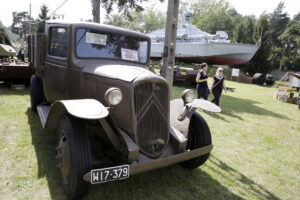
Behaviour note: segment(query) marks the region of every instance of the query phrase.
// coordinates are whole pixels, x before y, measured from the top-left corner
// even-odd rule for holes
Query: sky
[[[29,7],[30,1],[32,6],[32,17],[37,18],[40,11],[40,6],[45,3],[50,9],[49,14],[53,12],[57,7],[66,0],[0,0],[0,19],[5,26],[10,26],[12,23],[12,12],[15,11],[19,12],[22,11],[29,11]],[[228,0],[233,7],[242,15],[249,15],[253,14],[258,17],[262,13],[265,11],[269,13],[273,11],[281,0]],[[65,4],[57,11],[57,14],[64,14],[65,19],[73,21],[83,19],[83,20],[92,19],[91,12],[91,5],[90,0],[67,0]],[[285,4],[285,11],[288,12],[291,17],[300,12],[300,0],[284,0]],[[158,2],[158,0],[153,1],[150,0],[149,3],[142,4],[143,6],[148,7],[152,6],[166,12],[167,6],[167,0],[163,3]],[[101,8],[101,21],[103,21],[105,16],[105,10]]]

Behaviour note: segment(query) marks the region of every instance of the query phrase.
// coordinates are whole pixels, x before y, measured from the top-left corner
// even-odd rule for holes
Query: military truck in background
[[[203,100],[194,100],[193,90],[185,90],[182,95],[182,99],[175,99],[170,102],[170,88],[165,79],[149,70],[150,38],[144,34],[120,28],[92,23],[72,23],[46,22],[45,27],[45,32],[30,36],[28,41],[30,62],[34,67],[35,73],[31,78],[30,98],[32,110],[38,112],[43,128],[52,133],[57,134],[57,163],[61,174],[64,190],[69,199],[75,199],[84,196],[88,191],[90,184],[102,183],[127,178],[132,175],[178,163],[189,169],[197,168],[207,160],[212,149],[212,142],[210,130],[205,120],[196,110],[210,103]]]
[[[4,29],[0,27],[0,81],[2,81],[10,84],[11,83],[29,83],[30,78],[33,73],[34,73],[34,69],[26,62],[24,62],[24,55],[23,53],[22,62],[14,57],[18,54],[17,53],[11,42]],[[25,49],[23,48],[22,52]]]

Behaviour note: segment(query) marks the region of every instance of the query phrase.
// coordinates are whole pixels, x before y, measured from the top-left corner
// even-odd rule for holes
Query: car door
[[[48,53],[45,59],[44,75],[43,79],[45,96],[49,102],[53,102],[57,100],[66,99],[67,97],[66,90],[67,86],[67,82],[66,78],[67,74],[68,54],[68,35],[69,37],[68,31],[68,27],[62,26],[50,26],[48,30]]]

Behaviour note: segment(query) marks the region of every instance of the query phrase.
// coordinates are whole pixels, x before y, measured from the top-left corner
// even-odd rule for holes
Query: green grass
[[[237,88],[236,92],[223,94],[221,101],[222,113],[214,114],[200,111],[209,124],[212,133],[214,148],[211,156],[204,166],[192,171],[186,170],[177,165],[136,175],[126,180],[99,185],[93,185],[89,194],[85,199],[89,200],[96,199],[134,199],[138,200],[145,199],[196,199],[214,200],[222,199],[299,199],[300,195],[300,112],[296,105],[283,103],[272,98],[276,89],[232,82],[227,81],[227,86]],[[55,153],[55,138],[42,130],[37,114],[33,113],[29,108],[29,102],[28,89],[21,91],[8,89],[0,86],[0,199],[31,199],[52,199],[56,200],[65,199],[62,189],[58,170],[54,167],[56,163],[54,159]],[[173,98],[179,97],[184,88],[173,87]]]

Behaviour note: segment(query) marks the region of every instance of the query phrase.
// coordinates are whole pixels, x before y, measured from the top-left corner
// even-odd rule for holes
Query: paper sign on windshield
[[[137,51],[123,48],[121,48],[122,59],[124,60],[137,61],[138,61],[138,53]]]
[[[89,43],[102,45],[106,45],[107,35],[100,34],[87,32],[86,35],[86,43]]]

